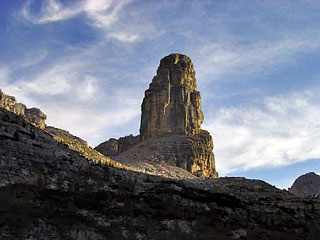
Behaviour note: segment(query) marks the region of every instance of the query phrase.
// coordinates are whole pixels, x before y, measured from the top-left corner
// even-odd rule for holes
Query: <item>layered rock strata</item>
[[[144,140],[157,137],[165,133],[174,133],[186,135],[194,135],[200,133],[201,125],[203,121],[203,115],[201,109],[201,100],[200,93],[197,89],[195,73],[191,59],[185,55],[177,54],[172,54],[160,60],[160,65],[157,71],[157,75],[153,79],[148,90],[145,91],[145,96],[141,107],[142,111],[141,119],[140,132],[141,139]]]
[[[185,170],[197,177],[218,177],[215,165],[215,158],[213,152],[213,141],[211,135],[206,131],[201,129],[201,125],[204,119],[201,109],[201,100],[200,93],[197,88],[195,73],[191,59],[185,55],[179,54],[172,54],[163,58],[160,62],[157,72],[145,94],[141,108],[142,111],[140,129],[140,136],[120,138],[119,140],[111,139],[97,146],[96,150],[123,163],[151,174],[180,178],[187,177],[191,177],[183,171]]]
[[[319,199],[302,199],[259,180],[250,180],[242,178],[195,179],[175,180],[120,169],[105,165],[96,164],[82,157],[78,152],[70,150],[66,145],[59,143],[46,132],[29,124],[22,117],[0,108],[0,239],[32,239],[55,240],[64,239],[77,240],[130,239],[145,240],[152,239],[156,240],[189,239],[205,240],[214,239],[239,239],[282,240],[319,239],[320,203]],[[58,131],[55,135],[70,136],[66,133]]]
[[[16,102],[16,101],[15,97],[6,95],[5,92],[4,94],[0,88],[0,107],[21,116],[26,120],[35,126],[40,128],[43,129],[46,127],[45,121],[47,117],[41,110],[37,108],[33,108],[29,109],[24,104]]]
[[[219,177],[215,169],[214,156],[212,150],[212,139],[209,133],[202,130],[202,134],[197,134],[193,136],[189,136],[177,134],[168,134],[168,135],[156,138],[151,138],[114,157],[114,159],[123,164],[131,166],[141,171],[155,175],[160,175],[173,178],[193,178],[194,176],[201,177]]]
[[[107,141],[100,144],[96,147],[94,148],[98,151],[105,155],[110,157],[114,157],[131,148],[139,143],[140,143],[140,136],[133,136],[131,133],[131,135],[123,137],[121,137],[118,139],[112,138]]]

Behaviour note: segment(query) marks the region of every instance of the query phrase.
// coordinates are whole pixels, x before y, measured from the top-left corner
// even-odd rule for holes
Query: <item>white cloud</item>
[[[314,158],[320,158],[320,147],[319,143],[320,135],[320,102],[319,100],[320,92],[305,91],[304,93],[278,96],[265,98],[262,108],[256,107],[245,106],[238,108],[224,108],[219,110],[214,118],[211,117],[204,128],[209,130],[212,134],[214,138],[216,159],[218,168],[222,175],[235,171],[246,170],[259,167],[273,167],[290,164],[301,161]]]
[[[84,10],[81,5],[73,6],[75,7],[70,7],[68,8],[63,6],[59,1],[53,0],[48,0],[44,1],[43,5],[40,12],[39,16],[35,16],[30,13],[30,7],[33,3],[33,0],[28,0],[22,10],[22,15],[28,20],[33,22],[37,24],[41,24],[51,22],[64,20],[72,17],[80,13]]]
[[[8,78],[10,74],[10,68],[7,66],[0,66],[0,82],[2,90],[7,94],[15,96],[18,101],[23,103],[30,107],[37,106],[47,115],[47,124],[67,130],[73,134],[82,138],[87,141],[92,147],[103,141],[105,141],[114,128],[125,124],[140,114],[140,103],[141,99],[138,99],[134,89],[126,89],[119,87],[116,92],[112,89],[107,88],[102,92],[98,78],[89,74],[86,70],[91,67],[89,63],[75,61],[68,58],[53,65],[46,68],[34,76],[30,76],[30,79],[17,79],[16,81],[8,82]],[[108,82],[105,78],[103,82],[105,84]]]
[[[86,16],[87,22],[90,25],[105,32],[106,39],[113,38],[124,43],[131,43],[139,41],[143,38],[155,38],[161,35],[165,32],[163,29],[157,29],[154,25],[150,15],[150,9],[146,8],[137,10],[137,7],[135,10],[127,9],[125,12],[124,8],[133,0],[85,0],[77,1],[68,6],[64,4],[61,0],[45,0],[38,15],[31,13],[31,8],[33,5],[33,0],[28,0],[22,10],[22,16],[35,24],[44,24],[54,22],[67,20],[78,15],[83,14]],[[152,7],[153,10],[156,7]]]
[[[34,2],[32,0],[28,0],[23,9],[22,10],[22,14],[24,18],[36,24],[43,24],[51,22],[62,21],[76,16],[82,13],[86,15],[89,20],[89,23],[95,27],[105,30],[105,31],[109,33],[111,25],[118,21],[120,13],[124,6],[128,4],[132,0],[124,0],[120,1],[112,0],[85,0],[79,1],[75,3],[70,6],[66,6],[62,4],[59,0],[46,0],[43,4],[39,15],[35,15],[30,12],[30,8]],[[113,32],[108,36],[115,38],[120,41],[127,42],[132,42],[137,41],[139,37],[137,34],[126,32],[125,33],[124,28],[121,33],[119,29],[117,32]]]
[[[84,65],[80,63],[74,62],[72,63],[62,62],[58,63],[51,67],[49,67],[30,79],[21,79],[16,81],[15,85],[19,87],[20,90],[26,93],[32,94],[45,95],[52,95],[50,96],[61,94],[66,94],[75,89],[80,85],[73,86],[73,84],[77,79],[80,83],[81,88],[81,77],[80,79],[81,74],[80,70]]]
[[[113,108],[111,104],[102,109],[93,107],[85,107],[80,104],[70,104],[66,103],[62,105],[58,105],[53,103],[50,103],[43,106],[48,117],[47,124],[67,130],[73,134],[86,140],[91,146],[95,146],[102,142],[107,140],[106,138],[113,128],[123,125],[130,120],[140,114],[139,108],[136,105],[124,104],[121,107]],[[117,101],[121,103],[121,98],[114,98],[112,99],[106,99],[106,101],[118,105]]]
[[[134,33],[132,34],[125,32],[111,32],[109,35],[109,37],[116,38],[116,39],[121,41],[122,42],[134,42],[139,39],[139,35]]]

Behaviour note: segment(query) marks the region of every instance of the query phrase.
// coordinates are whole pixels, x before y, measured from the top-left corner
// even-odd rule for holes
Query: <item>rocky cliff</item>
[[[142,240],[153,239],[169,240],[187,239],[191,240],[228,239],[259,239],[263,240],[298,239],[318,239],[320,232],[320,201],[316,199],[302,199],[272,186],[262,181],[240,178],[194,179],[176,180],[144,174],[114,167],[108,164],[98,164],[83,157],[76,151],[70,149],[66,144],[60,143],[48,133],[30,124],[22,117],[0,108],[0,239],[33,239],[52,240],[67,239],[71,240],[136,239]],[[55,129],[50,129],[57,136],[74,139],[69,133]]]
[[[16,101],[15,97],[6,95],[5,92],[4,94],[0,88],[0,107],[21,116],[29,122],[35,126],[39,127],[39,128],[43,129],[46,127],[45,122],[45,121],[47,117],[41,110],[37,108],[33,108],[29,109],[24,104],[16,102]]]
[[[291,188],[289,188],[289,191],[294,194],[301,197],[319,197],[320,199],[320,176],[314,172],[310,172],[301,176],[296,179]]]
[[[197,89],[194,66],[190,58],[181,54],[172,54],[162,59],[158,68],[157,73],[145,93],[141,108],[142,112],[141,117],[140,132],[140,136],[120,138],[119,140],[111,139],[97,146],[96,149],[107,156],[111,157],[120,162],[149,173],[169,177],[186,177],[191,175],[184,172],[186,171],[198,177],[218,177],[215,165],[215,160],[213,152],[213,141],[211,135],[206,131],[201,129],[201,125],[204,119],[201,109],[201,100],[200,93]],[[171,174],[174,167],[176,174]]]
[[[141,119],[140,132],[141,139],[143,140],[157,137],[165,133],[174,133],[186,135],[194,135],[200,133],[201,125],[203,121],[203,115],[201,109],[201,99],[200,94],[197,89],[195,73],[191,59],[185,55],[177,54],[172,54],[160,60],[160,65],[157,71],[157,75],[153,79],[148,90],[145,91],[145,96],[141,107],[142,111]]]

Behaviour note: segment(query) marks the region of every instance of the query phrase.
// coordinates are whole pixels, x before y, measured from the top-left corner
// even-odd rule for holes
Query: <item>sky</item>
[[[110,138],[139,133],[141,105],[144,93],[156,72],[160,59],[172,53],[183,53],[191,58],[195,67],[198,89],[201,93],[204,118],[203,128],[209,130],[213,137],[217,169],[221,176],[241,176],[254,179],[262,179],[280,188],[288,188],[298,176],[311,171],[320,173],[320,13],[320,2],[316,0],[235,0],[62,0],[0,0],[0,88],[6,93],[14,96],[29,107],[37,107],[47,114],[47,124],[67,130],[71,133],[84,139],[93,147]]]

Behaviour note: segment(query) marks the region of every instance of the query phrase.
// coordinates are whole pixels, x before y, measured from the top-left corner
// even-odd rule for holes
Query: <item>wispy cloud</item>
[[[106,98],[105,101],[109,102],[113,102],[116,107],[111,106],[103,108],[95,108],[94,106],[88,107],[84,107],[80,104],[74,104],[70,105],[66,104],[55,104],[52,102],[44,104],[48,118],[47,124],[64,129],[65,129],[87,141],[91,146],[95,146],[111,137],[112,129],[125,124],[140,114],[139,108],[137,108],[136,104],[124,104],[120,98]]]
[[[82,0],[72,4],[71,6],[66,6],[58,0],[45,0],[42,6],[39,14],[35,15],[31,14],[30,9],[33,3],[33,0],[28,0],[24,6],[22,10],[22,15],[27,19],[37,24],[44,24],[50,22],[61,21],[66,20],[75,16],[79,14],[84,13],[91,19],[96,26],[103,27],[108,27],[112,23],[117,20],[117,14],[119,11],[128,1],[121,1],[119,2],[111,0]]]
[[[210,130],[214,138],[216,159],[219,170],[222,174],[227,174],[234,171],[246,170],[261,167],[272,167],[286,165],[305,160],[315,158],[320,158],[320,145],[318,144],[320,137],[320,110],[319,91],[306,91],[302,93],[296,93],[265,98],[262,109],[261,107],[245,106],[238,108],[223,108],[219,110],[215,117],[209,118],[205,127]]]
[[[204,44],[199,48],[196,49],[194,55],[196,56],[195,61],[197,65],[197,71],[200,78],[207,79],[222,79],[223,76],[228,75],[244,75],[253,74],[271,67],[276,67],[284,63],[287,64],[290,62],[295,61],[295,54],[310,52],[320,48],[320,29],[316,29],[314,30],[305,31],[302,33],[296,32],[280,37],[276,40],[266,41],[261,40],[248,44],[243,45],[233,41],[217,42]]]
[[[127,123],[140,114],[140,99],[137,95],[134,88],[128,89],[118,87],[117,91],[104,87],[100,84],[108,84],[108,80],[104,78],[103,82],[98,78],[87,70],[92,67],[92,62],[77,60],[79,56],[71,59],[67,57],[43,68],[38,73],[27,78],[21,78],[14,81],[8,81],[10,74],[10,66],[0,66],[0,81],[1,87],[7,94],[15,96],[19,102],[24,102],[28,107],[37,106],[48,115],[47,124],[67,130],[76,135],[84,139],[94,146],[111,136],[112,129]]]
[[[43,70],[35,76],[27,78],[20,79],[15,82],[15,86],[19,86],[20,91],[23,93],[42,95],[53,95],[66,94],[70,92],[75,90],[79,85],[81,86],[82,76],[81,72],[77,71],[84,65],[80,62],[76,62],[68,63],[62,62]],[[78,83],[74,88],[74,84],[77,80]]]
[[[112,24],[113,24],[119,20],[121,11],[132,0],[124,0],[120,1],[112,0],[83,0],[79,1],[67,6],[58,0],[47,0],[43,3],[39,14],[32,14],[30,10],[34,0],[28,0],[24,6],[22,10],[22,14],[24,18],[36,24],[44,24],[52,22],[62,21],[67,20],[80,14],[85,14],[88,20],[89,24],[95,27],[103,30],[110,34],[108,36],[124,42],[133,42],[138,39],[138,35],[133,33],[127,32],[114,32],[111,29]]]

